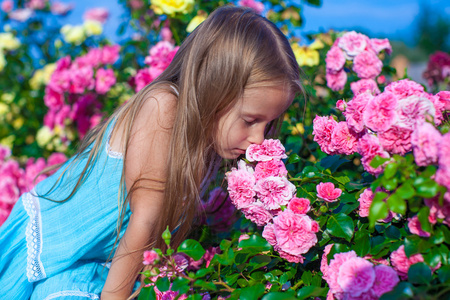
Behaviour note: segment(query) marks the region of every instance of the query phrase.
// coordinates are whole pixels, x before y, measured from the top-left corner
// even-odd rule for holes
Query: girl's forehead
[[[240,102],[241,110],[244,113],[260,114],[266,116],[270,115],[275,114],[279,115],[287,109],[290,105],[292,103],[293,97],[289,90],[282,86],[272,86],[268,87],[257,87],[244,90],[244,94]]]

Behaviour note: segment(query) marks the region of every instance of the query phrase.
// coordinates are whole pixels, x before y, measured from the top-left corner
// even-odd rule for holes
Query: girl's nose
[[[261,126],[263,128],[254,128],[254,129],[249,137],[249,142],[253,144],[262,144],[264,140],[264,131],[265,127]]]

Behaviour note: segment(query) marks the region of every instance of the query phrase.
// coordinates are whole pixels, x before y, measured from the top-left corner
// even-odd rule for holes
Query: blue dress
[[[54,174],[36,185],[33,191],[23,194],[14,207],[8,219],[0,228],[0,299],[30,299],[35,300],[66,299],[98,299],[108,274],[107,259],[112,258],[117,245],[115,246],[117,222],[119,213],[118,204],[118,195],[123,165],[123,160],[120,153],[115,153],[109,150],[109,136],[114,123],[111,122],[101,146],[100,155],[86,180],[72,198],[63,203],[58,203],[42,198],[53,186],[65,168],[73,159],[69,160]],[[80,161],[64,175],[56,187],[46,197],[59,201],[69,195],[86,163],[87,154]],[[119,237],[125,232],[131,212],[128,206]]]

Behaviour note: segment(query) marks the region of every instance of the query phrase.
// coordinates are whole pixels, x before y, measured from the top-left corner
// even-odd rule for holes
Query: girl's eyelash
[[[252,124],[256,123],[257,120],[256,119],[254,120],[249,121],[244,119],[244,122],[248,125],[254,125]]]

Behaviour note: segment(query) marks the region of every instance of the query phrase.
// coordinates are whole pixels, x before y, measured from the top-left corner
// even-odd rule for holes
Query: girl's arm
[[[125,180],[128,191],[133,184],[138,178],[166,179],[167,173],[167,165],[171,133],[176,109],[176,97],[166,92],[160,92],[151,97],[146,99],[132,126],[131,135],[125,159]],[[150,243],[153,225],[157,221],[163,200],[163,191],[157,189],[139,188],[133,192],[130,201],[131,215],[127,229],[120,241],[118,248],[114,256],[106,282],[102,292],[101,299],[125,299],[130,296],[137,277],[137,272],[142,266],[144,247]],[[144,181],[138,182],[137,187],[155,186],[155,182]],[[159,189],[165,187],[160,184]],[[114,146],[114,141],[110,142]]]

